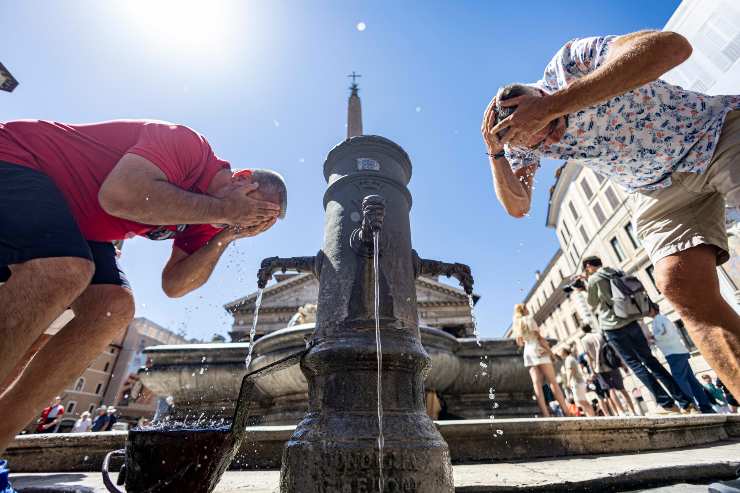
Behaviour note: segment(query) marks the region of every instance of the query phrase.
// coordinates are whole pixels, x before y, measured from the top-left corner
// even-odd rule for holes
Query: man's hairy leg
[[[716,248],[708,245],[701,245],[664,258],[656,263],[657,285],[681,316],[692,338],[709,364],[733,394],[740,395],[740,317],[734,310],[721,296],[716,268]]]
[[[33,343],[49,326],[87,287],[94,271],[94,265],[90,260],[73,257],[37,258],[20,264],[11,265],[11,277],[0,289],[0,374],[0,382],[4,382],[19,363]]]
[[[48,402],[50,398],[63,392],[115,338],[119,336],[133,317],[134,309],[133,297],[128,289],[113,285],[93,285],[86,290],[72,306],[76,316],[36,354],[15,383],[0,396],[0,440],[0,453],[5,449],[16,433],[29,423]]]

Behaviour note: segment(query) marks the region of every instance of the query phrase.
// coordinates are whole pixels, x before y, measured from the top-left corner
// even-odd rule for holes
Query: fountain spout
[[[316,256],[309,256],[282,258],[277,256],[266,258],[262,261],[257,274],[258,284],[259,289],[263,289],[272,277],[274,273],[279,271],[284,273],[289,270],[301,273],[313,273],[318,279],[324,254],[320,251]]]
[[[385,199],[379,195],[367,195],[362,202],[362,221],[360,226],[351,233],[350,238],[350,244],[352,248],[357,254],[368,257],[371,257],[373,253],[373,234],[381,231],[385,217],[386,203]]]
[[[420,258],[416,251],[412,250],[415,272],[416,277],[423,276],[436,277],[443,274],[447,277],[453,277],[457,279],[467,295],[472,295],[474,280],[469,266],[461,263],[450,263],[427,259]]]

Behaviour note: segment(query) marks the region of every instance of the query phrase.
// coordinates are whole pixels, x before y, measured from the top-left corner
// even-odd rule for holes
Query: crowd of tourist
[[[583,272],[577,276],[571,286],[586,297],[598,323],[596,330],[589,324],[583,325],[577,340],[559,344],[554,354],[549,342],[542,335],[534,319],[522,303],[515,306],[511,335],[523,349],[524,366],[529,370],[536,399],[542,416],[597,416],[644,415],[648,409],[641,388],[651,395],[656,404],[650,415],[717,413],[736,413],[739,404],[725,385],[710,370],[701,374],[701,384],[689,362],[691,354],[679,330],[671,320],[660,312],[660,307],[650,299],[639,280],[620,271],[604,266],[600,258],[592,256],[583,260]],[[634,386],[631,393],[626,391],[624,375],[633,375],[640,384]],[[556,358],[562,363],[560,375],[556,376],[554,365]],[[666,365],[657,360],[656,353],[661,353]]]

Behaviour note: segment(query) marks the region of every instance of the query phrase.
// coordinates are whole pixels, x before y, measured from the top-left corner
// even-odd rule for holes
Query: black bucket
[[[109,474],[110,459],[114,456],[125,456],[125,462],[119,474],[118,485],[124,485],[127,493],[178,493],[195,490],[207,493],[213,490],[232,461],[245,435],[250,399],[256,378],[280,370],[298,363],[307,350],[304,350],[244,375],[231,427],[218,428],[148,428],[131,430],[128,435],[126,449],[113,451],[107,454],[103,463],[103,480],[110,493],[123,493],[111,480]]]

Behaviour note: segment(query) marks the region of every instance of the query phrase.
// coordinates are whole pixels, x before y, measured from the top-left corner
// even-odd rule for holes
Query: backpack
[[[601,342],[599,357],[600,362],[614,370],[619,369],[622,365],[621,359],[613,346],[602,335]]]
[[[621,271],[608,275],[612,293],[612,309],[617,317],[626,319],[650,315],[654,310],[655,304],[648,295],[642,282],[634,276],[628,275]]]

